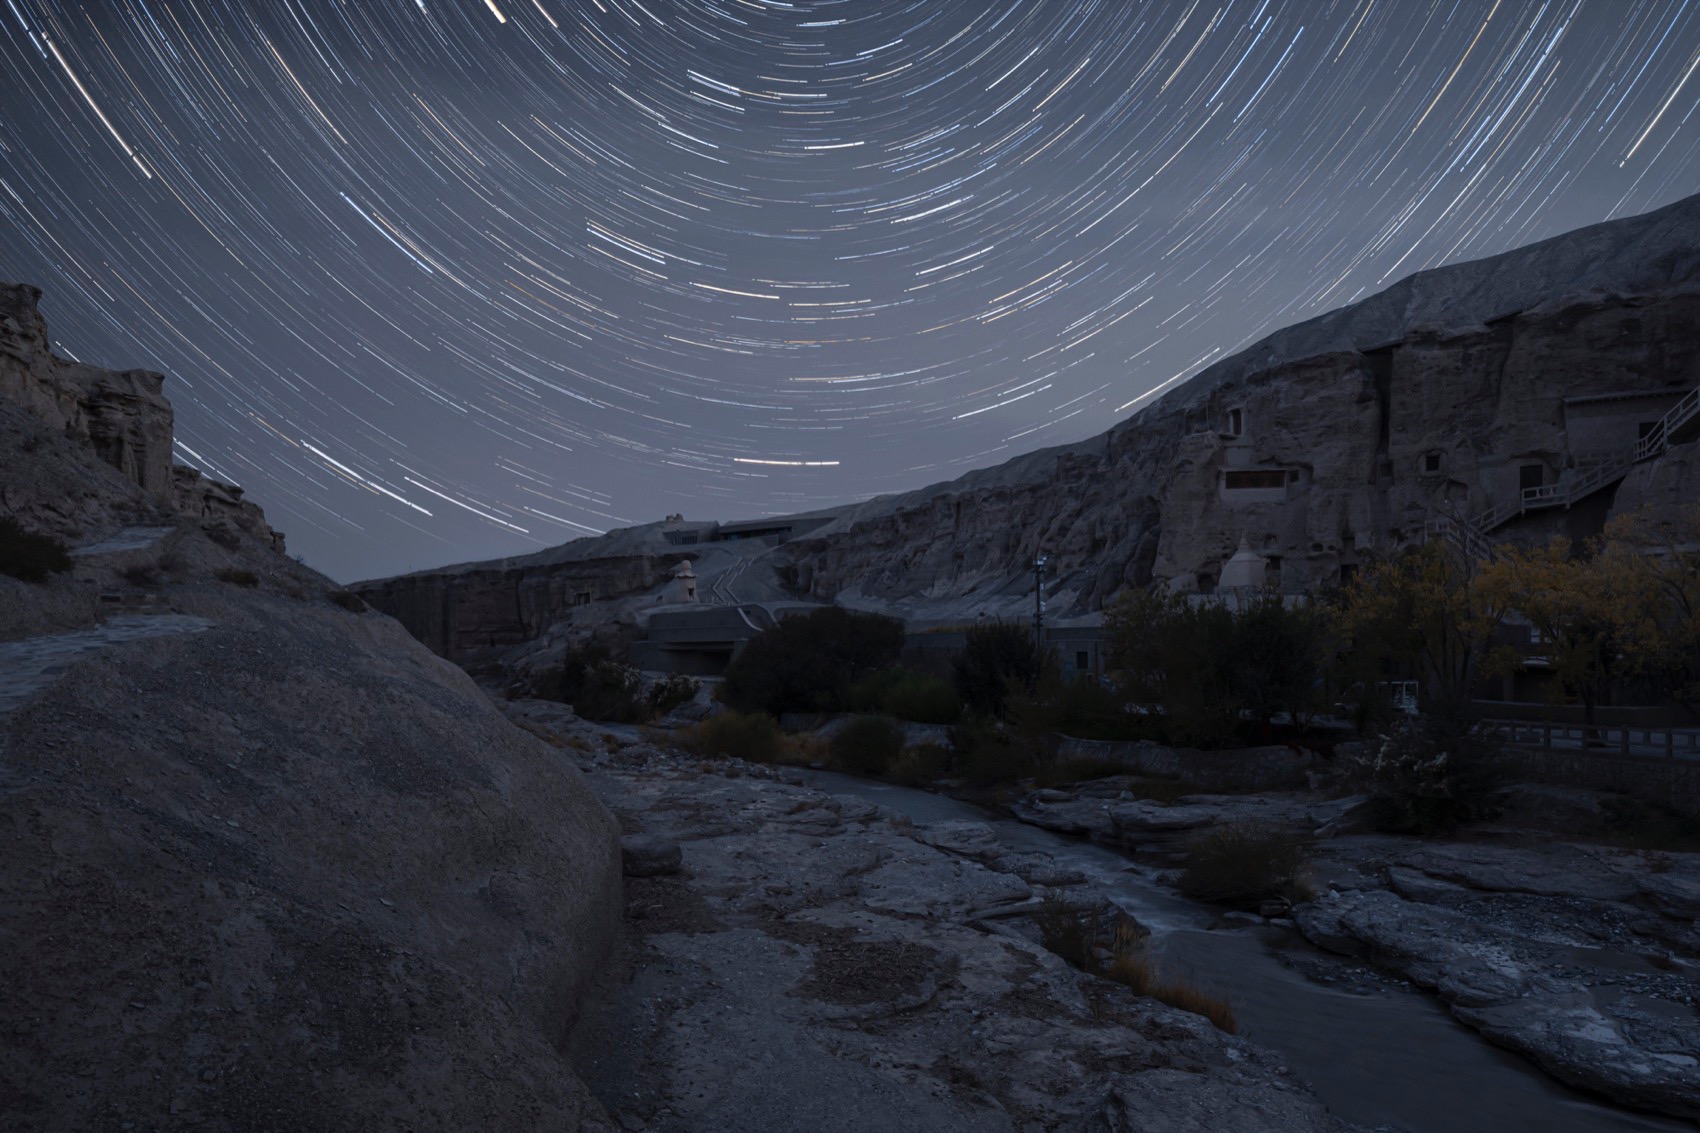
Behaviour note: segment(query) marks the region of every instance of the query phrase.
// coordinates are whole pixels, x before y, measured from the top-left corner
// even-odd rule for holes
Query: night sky
[[[164,370],[177,415],[178,460],[245,486],[308,562],[343,580],[531,550],[673,513],[720,520],[809,509],[921,485],[1108,429],[1160,391],[1267,332],[1371,293],[1416,270],[1500,251],[1586,224],[1646,211],[1700,189],[1700,2],[1608,0],[392,0],[0,0],[0,278],[38,284],[58,350],[91,363]]]

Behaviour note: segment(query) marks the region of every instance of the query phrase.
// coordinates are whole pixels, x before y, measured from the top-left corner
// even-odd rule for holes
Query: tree
[[[1503,606],[1514,609],[1540,634],[1543,651],[1561,689],[1582,701],[1585,722],[1591,733],[1600,699],[1625,669],[1624,648],[1645,599],[1646,582],[1643,573],[1632,569],[1622,548],[1583,557],[1572,556],[1569,539],[1556,537],[1546,547],[1534,550],[1506,547],[1499,558],[1481,568],[1481,584]],[[1508,658],[1501,667],[1516,663]]]
[[[1506,615],[1505,596],[1499,589],[1484,587],[1476,564],[1449,545],[1436,541],[1423,544],[1363,572],[1346,591],[1340,610],[1339,633],[1361,661],[1392,660],[1409,666],[1419,679],[1419,702],[1425,712],[1441,707],[1449,715],[1464,715],[1485,662],[1493,654],[1492,637]]]
[[[1046,659],[1031,630],[1022,623],[1000,621],[971,627],[967,632],[963,652],[953,661],[953,675],[956,689],[966,707],[995,716],[1003,716],[1012,692],[1032,694],[1038,686]]]
[[[1658,521],[1648,509],[1621,517],[1608,524],[1598,556],[1614,574],[1625,576],[1634,584],[1624,591],[1633,595],[1630,615],[1620,627],[1625,672],[1653,680],[1693,715],[1700,718],[1700,506],[1673,520]]]
[[[799,616],[783,618],[773,627],[752,638],[728,669],[720,694],[722,701],[742,711],[770,713],[832,711],[843,707],[847,689],[857,680],[894,664],[901,652],[904,639],[903,623],[893,618],[830,606]]]

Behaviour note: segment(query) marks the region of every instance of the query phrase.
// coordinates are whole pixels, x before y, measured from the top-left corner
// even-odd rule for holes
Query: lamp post
[[[1044,603],[1043,588],[1044,576],[1048,568],[1048,555],[1041,551],[1033,562],[1035,581],[1035,598],[1034,621],[1035,645],[1042,652],[1044,645],[1042,636]]]

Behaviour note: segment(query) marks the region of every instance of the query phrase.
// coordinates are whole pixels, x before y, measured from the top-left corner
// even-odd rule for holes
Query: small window
[[[1278,469],[1274,470],[1254,469],[1256,470],[1233,470],[1224,472],[1224,488],[1229,489],[1282,489],[1287,482],[1287,471]]]
[[[1237,407],[1229,410],[1227,416],[1227,427],[1226,431],[1228,435],[1237,437],[1243,434],[1243,410]]]
[[[1085,671],[1090,668],[1089,655],[1088,651],[1076,651],[1076,667],[1077,671]]]
[[[581,606],[590,604],[591,600],[591,596],[590,592],[578,592],[574,603]]]
[[[1520,490],[1526,490],[1543,487],[1544,477],[1544,466],[1540,464],[1527,464],[1520,466],[1519,472]]]
[[[1433,451],[1422,456],[1422,468],[1424,473],[1431,474],[1438,474],[1441,470],[1441,452]]]
[[[1342,563],[1339,568],[1339,577],[1342,585],[1350,584],[1356,576],[1358,568],[1356,564],[1348,563]]]

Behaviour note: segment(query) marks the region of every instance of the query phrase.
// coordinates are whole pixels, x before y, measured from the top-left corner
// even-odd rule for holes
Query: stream
[[[1347,972],[1352,965],[1312,947],[1295,933],[1270,926],[1217,927],[1221,911],[1187,900],[1155,880],[1153,871],[1113,851],[1004,818],[947,797],[828,772],[810,772],[808,785],[882,805],[922,823],[961,818],[988,823],[1012,851],[1040,851],[1083,872],[1095,887],[1151,931],[1149,945],[1162,970],[1230,999],[1243,1037],[1281,1054],[1337,1117],[1368,1128],[1409,1133],[1604,1133],[1693,1130],[1687,1123],[1624,1110],[1556,1082],[1522,1058],[1494,1046],[1454,1019],[1437,997],[1398,983],[1375,981],[1369,993],[1318,982],[1281,960],[1283,952],[1312,970]]]

